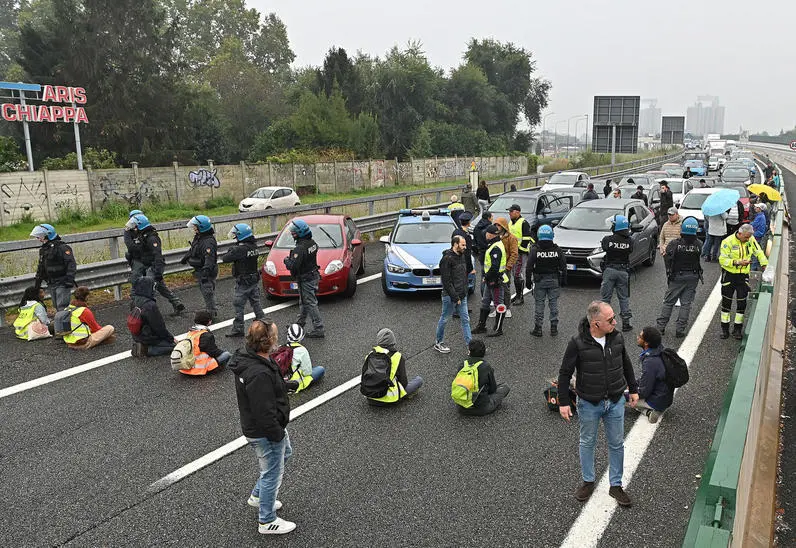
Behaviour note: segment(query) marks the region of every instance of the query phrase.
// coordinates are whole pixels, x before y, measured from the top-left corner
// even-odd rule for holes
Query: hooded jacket
[[[243,435],[249,438],[266,438],[272,442],[279,442],[285,437],[285,429],[290,419],[290,406],[286,387],[277,365],[272,359],[263,357],[248,348],[238,349],[230,361],[229,368],[235,375],[235,386]]]
[[[135,307],[141,308],[141,316],[143,323],[141,331],[139,335],[133,335],[133,339],[137,342],[147,345],[154,345],[162,343],[173,342],[175,336],[170,333],[166,326],[163,318],[157,306],[154,294],[155,279],[148,277],[142,277],[133,284],[131,309]]]
[[[388,355],[391,359],[393,355],[397,350],[396,345],[396,340],[393,332],[388,328],[382,328],[377,335],[376,346],[383,348],[389,351]],[[405,358],[402,354],[396,373],[396,377],[401,386],[406,387],[408,383],[408,376],[406,371]],[[362,375],[366,372],[368,365],[368,361],[366,357],[362,370]]]
[[[576,390],[578,397],[593,403],[609,398],[615,404],[623,395],[626,386],[631,394],[639,392],[632,363],[627,352],[622,335],[615,330],[605,336],[605,349],[592,337],[588,319],[584,317],[581,321],[578,334],[572,337],[567,346],[559,373],[558,386],[569,386],[572,375],[577,369]],[[570,405],[569,395],[568,391],[560,391],[560,405],[565,406]]]
[[[485,230],[492,224],[492,222],[482,217],[480,218],[473,231],[474,245],[474,251],[480,262],[483,264],[485,253],[489,246],[487,242]]]
[[[518,240],[510,231],[509,224],[506,218],[500,217],[493,223],[499,226],[506,232],[501,237],[501,241],[502,241],[506,250],[507,256],[506,264],[507,270],[511,270],[518,259],[519,255]]]
[[[642,373],[639,383],[639,397],[647,402],[651,407],[657,411],[663,411],[669,407],[673,401],[673,391],[665,381],[666,372],[665,365],[661,356],[663,348],[651,348],[641,353],[641,365]]]
[[[454,300],[462,299],[466,297],[468,289],[468,273],[464,254],[458,254],[451,249],[446,249],[443,253],[442,258],[439,265],[443,290],[443,294],[449,296]]]

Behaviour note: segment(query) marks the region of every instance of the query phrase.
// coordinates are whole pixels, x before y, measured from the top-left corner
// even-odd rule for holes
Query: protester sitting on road
[[[90,293],[90,288],[81,285],[74,291],[72,303],[67,308],[71,313],[71,331],[63,335],[64,342],[71,348],[87,350],[101,344],[111,344],[116,341],[115,328],[111,325],[102,326],[97,322],[93,313],[88,307],[88,300]]]
[[[379,406],[395,404],[402,399],[415,393],[423,385],[423,378],[417,376],[408,381],[404,357],[396,348],[396,339],[394,334],[389,328],[383,328],[377,333],[376,344],[366,358],[362,370],[362,378],[360,386],[361,393],[366,396],[369,404]]]
[[[509,387],[505,384],[497,384],[494,375],[494,370],[484,359],[486,351],[486,347],[483,341],[476,339],[469,342],[469,359],[465,360],[463,368],[458,372],[452,384],[452,397],[459,406],[459,410],[462,414],[469,415],[482,416],[490,414],[498,408],[509,392]]]
[[[171,354],[175,344],[174,335],[170,333],[166,326],[162,315],[157,305],[154,294],[156,285],[155,279],[149,277],[141,277],[133,284],[132,293],[131,312],[136,312],[136,308],[140,309],[141,327],[139,334],[132,334],[134,342],[132,350],[132,357],[158,356]]]
[[[19,314],[13,323],[16,337],[23,340],[29,340],[29,328],[34,322],[38,322],[43,326],[40,331],[44,332],[50,324],[50,318],[48,317],[46,308],[43,303],[45,296],[44,290],[34,286],[30,286],[25,289],[19,308]]]
[[[178,369],[181,373],[189,375],[204,375],[228,363],[232,356],[229,352],[218,348],[214,335],[208,328],[212,323],[212,314],[206,310],[196,311],[194,318],[194,324],[187,333],[187,338],[191,340],[195,364],[189,369]]]
[[[304,329],[298,324],[293,323],[287,330],[287,341],[289,346],[293,348],[291,369],[292,373],[290,380],[298,383],[295,392],[299,392],[304,389],[310,386],[310,384],[321,379],[325,373],[325,368],[321,366],[313,366],[308,349],[301,344],[305,336]]]
[[[229,366],[235,377],[236,394],[242,430],[258,461],[259,475],[247,501],[248,505],[259,509],[258,520],[258,530],[260,534],[285,534],[294,530],[296,525],[277,516],[276,512],[282,508],[282,504],[277,498],[282,481],[285,464],[292,454],[292,447],[287,429],[290,416],[290,404],[286,386],[276,363],[270,356],[278,341],[278,327],[268,318],[262,320],[254,319],[247,333],[245,349],[237,350]]]
[[[637,345],[643,349],[640,357],[642,374],[638,382],[639,386],[638,393],[639,398],[634,408],[647,417],[650,423],[656,423],[664,412],[673,402],[673,391],[666,382],[666,369],[661,354],[663,350],[661,333],[657,328],[648,326],[643,329],[637,338]],[[629,403],[625,403],[627,407],[632,407]]]

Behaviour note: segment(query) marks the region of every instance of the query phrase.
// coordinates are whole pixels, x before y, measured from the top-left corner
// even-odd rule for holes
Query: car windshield
[[[710,194],[706,193],[692,193],[687,194],[683,200],[681,207],[687,209],[701,209],[702,205]]]
[[[511,196],[499,197],[492,203],[488,209],[492,212],[505,212],[511,205],[516,204],[520,206],[523,214],[535,214],[536,210],[537,196],[519,196],[515,195]]]
[[[619,186],[633,185],[634,190],[639,185],[643,186],[647,186],[651,183],[647,176],[643,176],[635,175],[637,176],[624,177],[619,181]]]
[[[718,162],[718,157],[714,156],[711,156],[709,160],[711,162]]]
[[[636,193],[638,189],[637,188],[636,186],[626,186],[624,187],[619,187],[618,191],[619,190],[622,198],[631,198],[632,195]],[[644,194],[643,190],[641,194]]]
[[[392,243],[395,244],[450,244],[452,234],[455,227],[452,223],[426,222],[403,224],[397,227]]]
[[[667,184],[671,192],[675,194],[682,193],[683,191],[684,182],[680,181],[667,181]]]
[[[273,190],[267,189],[257,189],[249,195],[249,198],[258,198],[267,199],[271,197],[273,193]]]
[[[704,166],[704,162],[701,160],[689,160],[685,162],[684,167],[696,167],[700,168]]]
[[[747,179],[749,175],[748,170],[744,168],[726,168],[722,174],[722,178],[729,179]]]
[[[549,179],[548,184],[561,184],[574,185],[578,180],[581,174],[573,173],[556,173]]]
[[[624,214],[624,210],[620,209],[585,207],[575,207],[564,217],[558,227],[559,228],[577,230],[606,232],[610,230],[611,224],[615,215],[619,215]]]
[[[342,229],[340,225],[324,223],[322,224],[309,224],[312,234],[313,240],[318,244],[319,248],[326,249],[340,248],[343,243]],[[295,248],[295,242],[289,230],[284,230],[273,247],[281,249],[291,249]]]

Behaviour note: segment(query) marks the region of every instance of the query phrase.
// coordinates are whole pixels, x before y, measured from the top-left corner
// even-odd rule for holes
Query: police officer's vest
[[[702,270],[700,262],[701,248],[699,241],[695,239],[693,243],[688,243],[681,238],[676,241],[676,246],[672,260],[671,273],[675,276],[680,273],[693,273],[697,274]]]
[[[219,366],[217,360],[209,356],[206,352],[202,352],[199,347],[200,336],[210,330],[205,329],[189,331],[186,337],[191,340],[192,344],[193,352],[195,359],[195,365],[190,369],[178,369],[181,373],[189,375],[203,375],[215,369]]]
[[[608,241],[606,253],[604,261],[607,266],[629,266],[632,242],[630,238],[621,236],[616,233],[606,237]]]
[[[144,265],[148,267],[153,265],[155,259],[158,254],[156,250],[161,247],[161,241],[154,228],[150,229],[148,226],[139,236],[141,243],[140,253],[141,261]]]
[[[501,279],[502,283],[508,283],[508,277],[505,272],[506,271],[507,255],[504,245],[500,239],[497,239],[488,249],[485,256],[484,265],[484,272],[485,274],[491,270],[492,264],[491,251],[497,246],[501,252],[501,261],[499,267],[499,272],[501,275]]]
[[[246,249],[246,257],[242,259],[233,262],[232,272],[234,277],[243,277],[258,273],[258,252],[255,242],[250,241],[237,244]]]
[[[295,392],[298,392],[308,387],[314,379],[309,375],[303,375],[300,370],[300,367],[297,367],[289,380],[292,381],[298,381],[299,385]],[[297,342],[292,342],[288,345],[294,349],[294,352],[297,347],[302,347],[304,346]]]
[[[61,240],[55,240],[44,244],[46,247],[43,259],[45,262],[45,270],[48,281],[52,281],[67,275],[67,263],[63,256],[66,251],[62,248],[67,245]]]
[[[80,316],[86,308],[84,307],[77,307],[73,305],[69,305],[66,310],[71,311],[70,320],[70,329],[72,330],[63,336],[63,340],[68,344],[74,344],[78,341],[89,337],[91,333],[89,328],[80,318]]]
[[[561,270],[561,249],[555,244],[551,247],[546,249],[539,246],[536,247],[536,260],[534,266],[534,274],[541,276],[548,277],[551,275],[559,275]]]
[[[39,304],[35,302],[24,306],[19,309],[19,314],[14,322],[15,334],[19,339],[28,340],[28,326],[36,319],[35,312],[35,307]]]
[[[390,385],[385,396],[377,398],[369,398],[375,401],[387,403],[392,403],[396,402],[406,395],[405,390],[396,377],[401,358],[401,353],[396,351],[390,358],[391,362],[389,381]],[[390,351],[380,346],[375,346],[372,351],[383,354],[389,354]]]
[[[523,228],[524,218],[520,216],[513,223],[509,218],[509,225],[511,234],[515,236],[518,242],[518,251],[522,253],[528,253],[533,240],[531,236],[523,236]]]

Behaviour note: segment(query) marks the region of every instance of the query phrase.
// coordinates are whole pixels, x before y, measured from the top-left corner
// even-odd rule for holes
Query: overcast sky
[[[409,39],[421,41],[431,64],[447,70],[459,64],[467,41],[472,37],[510,41],[531,51],[537,63],[537,74],[553,82],[547,125],[593,111],[593,95],[633,95],[657,99],[663,115],[686,115],[686,108],[694,104],[698,95],[716,95],[726,108],[725,132],[738,132],[739,126],[756,131],[778,132],[796,126],[795,60],[796,46],[785,38],[796,23],[796,3],[785,0],[713,0],[668,0],[660,3],[647,0],[601,0],[540,1],[410,0],[381,4],[366,0],[247,0],[247,4],[263,13],[274,12],[285,22],[292,48],[297,56],[295,66],[320,65],[331,45],[343,47],[351,54],[359,50],[380,57],[394,45],[404,46]]]

